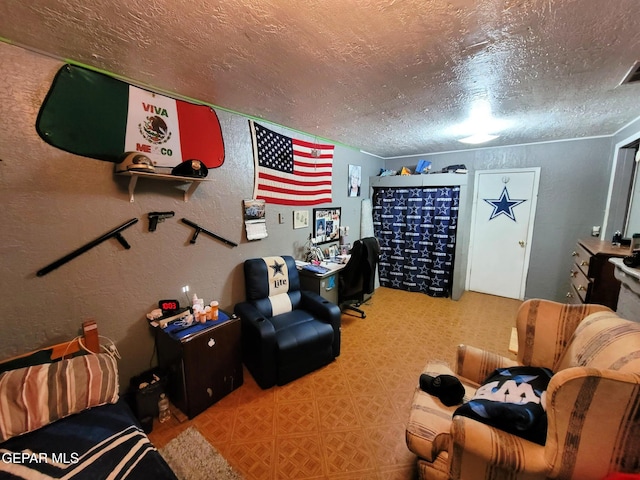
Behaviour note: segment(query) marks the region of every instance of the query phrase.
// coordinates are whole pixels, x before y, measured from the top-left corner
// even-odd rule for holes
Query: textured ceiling
[[[0,5],[0,36],[9,42],[62,59],[68,59],[117,74],[142,85],[259,118],[385,157],[473,148],[457,140],[471,133],[455,127],[466,120],[476,99],[488,100],[493,116],[502,122],[500,137],[483,146],[505,145],[612,134],[640,115],[640,84],[618,86],[636,60],[640,60],[640,1],[634,0],[343,0],[73,0],[1,0]]]

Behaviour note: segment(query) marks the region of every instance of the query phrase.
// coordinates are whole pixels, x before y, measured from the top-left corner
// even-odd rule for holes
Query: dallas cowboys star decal
[[[270,265],[270,268],[272,268],[274,272],[274,276],[278,274],[280,274],[284,275],[284,273],[282,269],[284,267],[284,263],[280,264],[276,261],[275,260],[273,265]]]
[[[486,202],[493,206],[493,210],[488,220],[491,220],[502,214],[503,214],[515,222],[516,220],[513,208],[528,200],[524,199],[515,200],[510,198],[506,187],[505,185],[499,199],[482,199]]]

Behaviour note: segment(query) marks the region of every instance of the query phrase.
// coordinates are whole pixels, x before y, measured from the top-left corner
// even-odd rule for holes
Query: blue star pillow
[[[553,374],[550,370],[545,368],[522,366],[496,369],[483,383],[478,389],[474,397],[455,411],[454,415],[462,415],[542,445],[545,444],[547,428],[546,405],[546,389]]]

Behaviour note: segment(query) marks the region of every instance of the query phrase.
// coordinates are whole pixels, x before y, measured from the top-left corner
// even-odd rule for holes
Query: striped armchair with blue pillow
[[[518,352],[515,360],[471,346],[459,345],[455,372],[440,364],[431,363],[424,369],[431,374],[455,374],[466,389],[465,402],[492,387],[491,371],[515,371],[520,367],[547,369],[553,373],[544,392],[540,395],[542,408],[546,414],[546,432],[542,439],[534,441],[515,431],[518,427],[460,415],[462,407],[447,407],[436,398],[416,388],[406,433],[408,448],[418,456],[419,479],[496,480],[500,479],[525,480],[601,480],[620,474],[638,475],[640,469],[640,324],[621,318],[606,307],[598,305],[570,305],[539,299],[524,301],[517,314]],[[523,399],[514,399],[505,395],[504,402],[524,403]],[[516,381],[517,389],[523,392],[522,384]]]

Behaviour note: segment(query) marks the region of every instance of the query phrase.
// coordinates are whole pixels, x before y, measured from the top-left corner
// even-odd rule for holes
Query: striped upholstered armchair
[[[546,391],[546,441],[541,445],[467,417],[454,414],[457,406],[447,407],[436,398],[416,388],[406,433],[407,445],[418,457],[418,471],[421,479],[553,479],[600,480],[615,473],[640,473],[640,324],[622,319],[605,307],[597,305],[568,305],[542,300],[528,300],[522,304],[517,316],[518,350],[516,361],[469,346],[459,346],[455,373],[442,364],[430,363],[423,372],[433,375],[454,373],[465,386],[465,402],[470,399],[487,376],[496,369],[525,365],[549,368],[553,373]]]

